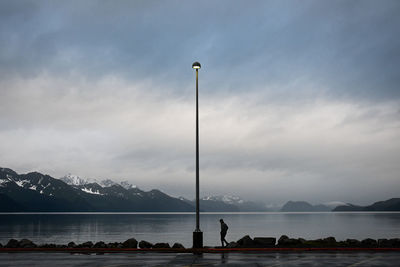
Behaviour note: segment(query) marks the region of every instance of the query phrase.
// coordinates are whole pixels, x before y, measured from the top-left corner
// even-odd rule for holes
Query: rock
[[[361,243],[362,247],[373,248],[378,246],[378,244],[376,240],[369,238],[362,240]]]
[[[256,237],[253,239],[255,244],[257,247],[261,247],[265,248],[274,247],[276,242],[276,238],[272,237]]]
[[[173,248],[177,248],[182,249],[186,248],[180,243],[174,243],[172,247]]]
[[[107,247],[110,248],[123,248],[123,247],[122,243],[116,242],[111,242],[113,243],[108,243]]]
[[[279,238],[278,242],[278,246],[281,247],[292,247],[300,245],[302,243],[297,239],[289,238],[285,235],[283,235]]]
[[[309,241],[305,240],[307,239],[302,238],[298,238],[297,240],[298,244],[297,247],[311,247],[313,246],[309,244]]]
[[[359,240],[355,239],[347,239],[346,242],[347,246],[350,247],[361,247],[361,242]]]
[[[306,239],[302,238],[298,238],[298,241],[302,244],[304,244],[308,241]]]
[[[69,242],[67,246],[69,248],[76,248],[77,245],[73,242]]]
[[[50,244],[44,243],[46,244],[42,244],[38,247],[43,248],[55,248],[58,246],[55,244]]]
[[[137,248],[137,244],[138,244],[137,240],[135,238],[131,238],[122,243],[122,246],[125,248]]]
[[[170,247],[169,243],[157,243],[152,247],[155,248],[170,248]]]
[[[19,242],[15,239],[10,239],[7,244],[6,247],[7,248],[17,248],[19,244]]]
[[[336,240],[335,237],[326,237],[328,238],[324,238],[323,241],[324,243],[331,244],[336,244]]]
[[[346,241],[338,241],[337,244],[338,247],[347,247],[347,245]]]
[[[400,239],[396,238],[397,239],[378,239],[378,247],[387,248],[393,248],[400,247]]]
[[[32,240],[25,239],[21,239],[18,244],[19,247],[24,248],[34,248],[38,246],[31,241]]]
[[[377,240],[378,244],[378,247],[388,248],[392,247],[392,246],[391,242],[387,239],[379,239]]]
[[[102,241],[98,241],[100,242],[95,243],[93,247],[94,248],[107,248],[107,245]]]
[[[321,245],[324,247],[337,247],[338,245],[337,241],[336,241],[335,237],[328,237],[321,240]]]
[[[239,244],[233,241],[229,243],[226,247],[227,248],[238,248],[239,246]]]
[[[139,243],[139,247],[143,249],[146,248],[152,248],[153,246],[153,244],[147,241],[143,240],[142,239]]]
[[[288,236],[284,235],[282,235],[278,240],[278,245],[279,245],[283,244],[281,243],[284,242],[289,239]]]
[[[391,242],[392,242],[394,248],[400,248],[400,238],[394,238],[389,240]]]
[[[249,235],[247,235],[243,237],[237,241],[237,243],[240,247],[249,248],[254,247],[255,245],[254,241],[251,239]]]
[[[86,241],[88,242],[85,242],[79,245],[80,248],[92,248],[93,247],[93,243],[90,241]]]

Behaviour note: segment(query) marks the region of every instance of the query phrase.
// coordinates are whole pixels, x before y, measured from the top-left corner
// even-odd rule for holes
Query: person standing
[[[222,248],[223,246],[224,248],[224,242],[225,242],[227,246],[228,244],[228,243],[225,238],[225,237],[227,233],[228,228],[227,224],[222,220],[224,219],[220,219],[221,229],[220,233],[221,237]]]

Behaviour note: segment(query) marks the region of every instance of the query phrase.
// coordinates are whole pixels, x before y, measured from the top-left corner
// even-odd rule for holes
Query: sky
[[[203,66],[199,71],[200,141],[200,195],[237,195],[247,200],[281,203],[291,200],[304,200],[315,204],[336,201],[365,204],[400,196],[400,15],[400,2],[396,0],[370,1],[287,1],[154,1],[22,1],[0,0],[0,165],[22,173],[37,171],[59,178],[69,173],[89,178],[127,180],[146,190],[157,188],[171,195],[193,199],[195,194],[195,71],[190,67],[195,60]]]

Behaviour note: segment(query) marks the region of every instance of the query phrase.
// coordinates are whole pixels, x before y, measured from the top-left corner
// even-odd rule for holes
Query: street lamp
[[[196,228],[194,232],[193,233],[193,248],[202,248],[203,246],[203,234],[200,229],[199,212],[199,127],[198,106],[198,71],[201,67],[201,66],[199,62],[195,62],[192,64],[192,68],[196,70]]]

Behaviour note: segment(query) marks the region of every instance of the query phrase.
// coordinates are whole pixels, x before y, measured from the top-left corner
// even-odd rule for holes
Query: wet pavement
[[[341,266],[353,267],[358,266],[400,266],[400,252],[380,252],[376,253],[364,252],[290,252],[283,253],[271,252],[269,253],[205,253],[200,255],[196,255],[187,253],[115,253],[96,255],[98,254],[80,254],[58,253],[0,253],[0,266],[97,266],[106,267],[139,266],[266,266]]]

